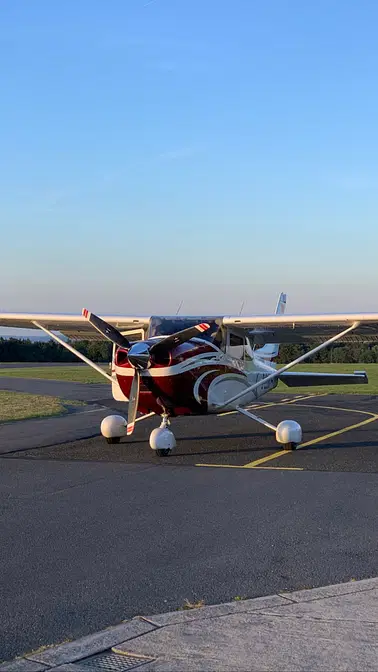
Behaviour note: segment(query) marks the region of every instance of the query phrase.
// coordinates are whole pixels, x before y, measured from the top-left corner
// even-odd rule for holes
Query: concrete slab
[[[84,665],[79,665],[81,664],[77,662],[75,663],[67,663],[53,668],[55,672],[89,672],[88,666]]]
[[[255,613],[243,613],[173,625],[158,629],[136,640],[116,646],[116,650],[155,657],[159,660],[145,666],[144,670],[171,672],[212,672],[216,670],[220,672],[246,672],[307,670],[328,672],[332,670],[378,670],[378,632],[376,623],[361,622],[357,620],[343,621],[330,621],[318,619],[302,619],[287,615],[284,607],[282,616],[266,616]]]
[[[289,599],[294,602],[305,602],[354,593],[378,589],[378,578],[370,578],[362,580],[356,581],[351,581],[344,583],[310,589],[312,590],[304,590],[285,592],[279,593],[280,595]]]
[[[284,607],[290,604],[289,600],[275,594],[274,596],[264,597],[246,600],[236,601],[219,605],[213,605],[205,607],[173,612],[145,617],[147,621],[152,623],[160,627],[180,623],[184,623],[196,620],[201,620],[209,618],[214,618],[234,613],[267,609],[274,607]]]
[[[271,609],[260,611],[266,615],[274,615],[287,617],[294,616],[297,618],[306,618],[347,621],[354,620],[361,622],[378,623],[378,588],[371,590],[347,594],[321,599],[316,599],[309,601],[299,601],[295,603],[288,604],[286,608],[278,607]]]
[[[41,672],[49,669],[46,665],[22,658],[20,658],[15,660],[1,664],[0,665],[0,672]]]
[[[190,616],[189,612],[154,616],[156,622],[160,621],[161,625],[157,627],[142,617],[137,617],[127,623],[118,625],[79,640],[53,647],[0,666],[0,672],[39,672],[52,668],[58,672],[84,672],[83,659],[111,647],[113,652],[122,655],[144,656],[154,660],[143,664],[145,672],[235,672],[274,672],[278,670],[288,672],[309,670],[327,672],[376,671],[378,667],[378,588],[376,579],[359,581],[361,590],[345,592],[349,585],[341,584],[344,594],[303,601],[291,602],[286,598],[275,596],[220,605],[216,608],[201,608],[196,611],[197,620],[173,622],[174,617]],[[233,607],[240,609],[239,613],[220,613]],[[263,613],[264,605],[278,604]],[[309,596],[312,591],[301,591]],[[336,586],[330,586],[334,593]]]

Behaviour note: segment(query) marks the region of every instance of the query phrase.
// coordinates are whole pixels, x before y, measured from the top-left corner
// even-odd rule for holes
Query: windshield
[[[199,337],[212,342],[218,330],[218,326],[214,317],[210,318],[208,317],[199,316],[195,317],[152,317],[151,319],[149,331],[149,337],[167,336],[204,322],[210,323],[210,329],[207,331],[200,334]]]

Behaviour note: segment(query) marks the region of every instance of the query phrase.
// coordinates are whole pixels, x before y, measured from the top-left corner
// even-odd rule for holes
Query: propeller
[[[117,329],[86,309],[83,309],[82,314],[92,325],[95,328],[106,338],[117,345],[126,348],[130,348],[130,343],[127,338],[120,333]]]
[[[157,360],[166,359],[172,350],[180,344],[187,341],[210,328],[210,324],[202,323],[201,324],[190,327],[167,337],[162,340],[155,343],[151,346],[144,342],[138,342],[132,345],[128,353],[128,360],[135,370],[131,388],[128,412],[127,431],[127,435],[131,435],[134,429],[139,400],[140,382],[141,371],[149,368],[152,362]]]
[[[197,336],[210,328],[209,324],[203,323],[184,329],[157,342],[150,346],[147,342],[141,341],[131,344],[118,330],[94,314],[85,309],[83,309],[83,316],[101,333],[109,340],[119,346],[128,349],[127,357],[130,364],[134,369],[134,374],[130,392],[128,411],[127,428],[127,435],[132,435],[134,428],[138,409],[140,388],[140,379],[141,371],[148,369],[152,362],[166,359],[172,350],[180,344],[185,342]]]
[[[140,370],[136,368],[134,374],[131,387],[130,394],[128,409],[127,428],[127,435],[131,435],[133,433],[135,424],[138,407],[139,400],[140,384]]]
[[[155,359],[167,357],[171,351],[178,345],[187,341],[197,336],[210,328],[210,325],[206,323],[202,323],[185,329],[168,336],[164,339],[153,344],[150,349],[150,353]]]
[[[131,435],[133,432],[139,403],[140,379],[141,371],[147,369],[150,365],[151,362],[150,349],[147,343],[142,341],[132,344],[128,353],[128,360],[130,364],[134,369],[134,374],[130,394],[128,410],[127,429],[127,435]]]

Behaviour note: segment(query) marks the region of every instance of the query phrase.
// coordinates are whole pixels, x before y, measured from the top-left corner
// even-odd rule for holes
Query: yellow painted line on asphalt
[[[292,404],[309,399],[323,396],[327,396],[327,394],[323,393],[319,394],[314,394],[301,396],[294,399],[286,402],[282,400],[282,401],[277,403],[276,405],[282,404],[285,405]]]
[[[273,459],[276,459],[289,451],[281,450],[253,461],[245,465],[236,466],[238,465],[216,464],[199,463],[194,466],[217,466],[223,468],[255,468],[264,463]],[[306,400],[315,397],[325,395],[314,394],[301,396],[287,402],[283,401],[273,402],[265,402],[264,405],[258,404],[249,406],[250,409],[257,408],[265,409],[269,407],[280,405],[292,404],[298,401]],[[228,411],[230,412],[221,413],[218,417],[238,413],[238,411]]]
[[[321,394],[313,393],[315,394],[306,395],[302,395],[293,399],[287,400],[289,401],[283,399],[279,401],[271,402],[262,402],[264,403],[258,406],[263,410],[269,407],[281,405],[295,404],[299,401],[310,399],[315,397],[326,396],[328,395],[324,394]],[[255,408],[257,407],[256,405]]]
[[[257,404],[252,405],[245,407],[249,410],[260,408],[263,409],[279,405],[293,404],[299,401],[310,399],[316,397],[327,396],[327,393],[321,393],[319,394],[315,393],[310,395],[302,395],[293,399],[284,399],[280,401],[270,402],[261,402]],[[221,417],[238,413],[238,411],[235,410],[226,412],[218,414],[217,413],[217,417]]]
[[[342,434],[357,428],[361,427],[370,423],[378,420],[378,414],[368,414],[372,416],[362,421],[327,434],[312,440],[306,442],[299,445],[297,449],[299,449],[313,445]],[[350,408],[350,412],[356,412],[356,410],[352,411]],[[341,409],[345,411],[346,409]]]
[[[194,466],[201,467],[227,468],[244,469],[247,467],[244,465],[233,465],[212,463],[199,463]],[[249,467],[249,468],[265,470],[276,470],[297,471],[303,471],[303,468],[295,467],[278,467],[280,466],[262,467],[257,466],[255,467]]]
[[[280,457],[291,451],[281,450],[271,454],[263,457],[253,461],[245,465],[244,464],[244,468],[254,468],[269,461]],[[288,402],[277,402],[270,404],[275,406],[280,405],[284,405],[296,403],[298,401],[306,400],[310,398],[316,397],[321,395],[312,394],[312,395],[303,396],[295,399]]]
[[[231,468],[242,469],[245,467],[242,465],[238,465],[220,464],[216,463],[212,464],[208,463],[198,463],[194,465],[197,467],[206,467],[225,468]]]
[[[355,409],[340,407],[335,407],[323,405],[298,403],[298,407],[304,407],[336,411],[340,411],[348,413],[354,413],[372,416],[362,421],[354,424],[326,434],[301,444],[296,448],[298,450],[321,442],[378,420],[378,415],[372,412]],[[292,467],[267,466],[265,467],[260,466],[268,462],[281,457],[284,455],[290,455],[291,451],[281,450],[265,456],[244,465],[210,464],[199,463],[195,466],[217,467],[226,468],[271,469],[304,470],[300,468]],[[264,409],[270,406],[287,405],[305,401],[308,399],[321,396],[328,396],[323,392],[322,394],[314,394],[296,398],[287,402],[283,401],[266,403],[265,405],[259,407]],[[237,413],[237,411],[231,411],[230,413]],[[227,415],[228,413],[221,415]]]
[[[265,402],[266,406],[267,405],[292,404],[297,402],[303,399],[309,399],[314,397],[327,396],[327,393],[313,393],[311,394],[304,394],[298,395],[294,397],[286,397],[277,402]],[[278,393],[274,393],[277,394],[278,397]]]
[[[363,411],[359,409],[355,409],[340,407],[335,407],[323,405],[303,404],[301,403],[297,406],[304,407],[317,408],[321,408],[329,410],[343,411],[351,413],[355,413],[360,414],[374,416],[378,415],[370,411]]]
[[[351,409],[321,405],[301,404],[300,402],[299,407],[320,408],[336,411],[340,411],[350,413],[357,413],[365,415],[369,415],[372,416],[362,421],[316,438],[301,444],[297,447],[297,450],[313,445],[342,434],[370,423],[374,421],[378,420],[378,414],[357,409]],[[285,455],[290,455],[291,451],[283,450],[250,463],[244,466],[247,468],[252,468],[256,466]]]
[[[250,467],[254,469],[267,470],[276,470],[295,471],[303,471],[304,469],[305,468],[295,467],[290,467],[272,466],[262,466],[258,467]]]
[[[288,452],[289,451],[283,450],[281,450],[276,452],[255,460],[245,465],[244,464],[244,468],[253,468],[266,462],[277,458],[280,457]]]
[[[238,413],[237,409],[232,411],[225,412],[218,414],[217,413],[217,417],[221,417],[233,414],[237,414]],[[258,404],[251,405],[247,408],[251,409],[255,409],[261,407],[261,405],[260,403]]]

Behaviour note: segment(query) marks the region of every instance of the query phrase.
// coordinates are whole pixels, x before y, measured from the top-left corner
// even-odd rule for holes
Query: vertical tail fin
[[[279,344],[266,344],[262,347],[254,351],[254,355],[267,362],[269,362],[273,359],[278,356],[279,350]],[[279,297],[275,313],[276,315],[280,315],[284,314],[286,306],[286,301],[287,297],[285,293],[281,293]]]
[[[286,306],[287,295],[285,293],[281,293],[279,297],[276,309],[275,314],[278,315],[284,314]]]

